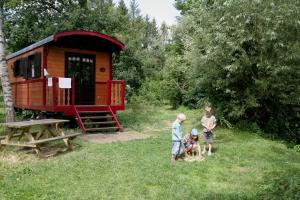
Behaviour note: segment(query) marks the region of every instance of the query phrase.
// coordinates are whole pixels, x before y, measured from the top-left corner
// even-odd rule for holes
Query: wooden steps
[[[109,113],[109,111],[78,111],[80,114],[85,113],[91,114],[98,113]]]
[[[83,123],[86,125],[93,124],[114,124],[117,122],[113,121],[109,121],[105,122],[87,122]]]
[[[81,119],[101,119],[114,118],[111,116],[89,116],[85,117],[81,117]]]
[[[95,132],[96,131],[98,132],[101,131],[99,132],[104,131],[108,131],[109,132],[114,131],[114,132],[118,130],[118,128],[114,127],[106,127],[104,128],[89,128],[85,130],[88,132]]]
[[[85,132],[99,132],[103,133],[108,132],[113,132],[122,131],[122,128],[115,115],[110,106],[104,106],[100,108],[96,108],[94,109],[90,107],[86,107],[86,108],[81,106],[81,107],[76,108],[75,106],[76,112],[76,118],[77,122],[82,130]]]

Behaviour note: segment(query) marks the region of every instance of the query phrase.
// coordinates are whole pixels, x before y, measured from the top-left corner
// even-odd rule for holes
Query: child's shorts
[[[208,133],[203,132],[202,136],[203,142],[204,143],[213,143],[213,133],[212,132],[208,132]]]
[[[179,141],[172,141],[172,155],[176,155],[184,153],[183,152],[183,144]]]

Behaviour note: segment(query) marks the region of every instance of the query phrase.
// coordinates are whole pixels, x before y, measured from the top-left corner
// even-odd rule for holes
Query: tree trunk
[[[13,122],[15,119],[15,115],[13,103],[12,93],[11,86],[9,80],[8,74],[8,70],[5,57],[5,45],[3,30],[3,8],[1,5],[0,10],[0,72],[2,87],[3,95],[5,110],[6,122]]]

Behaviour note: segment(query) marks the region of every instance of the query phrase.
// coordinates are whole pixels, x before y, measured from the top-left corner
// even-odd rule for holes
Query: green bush
[[[300,153],[300,145],[296,145],[292,148],[297,152]]]
[[[300,19],[299,11],[300,7],[300,1],[296,0],[284,1],[267,0],[263,1],[250,1],[246,0],[236,1],[213,1],[209,0],[191,1],[177,1],[177,6],[183,13],[178,28],[181,33],[181,40],[183,48],[183,54],[178,54],[184,61],[177,59],[182,63],[186,63],[189,69],[186,73],[185,80],[181,81],[185,87],[186,91],[181,93],[184,104],[194,107],[204,99],[212,103],[217,109],[222,111],[223,117],[233,123],[249,124],[251,129],[257,130],[261,129],[267,132],[295,142],[300,144],[300,108],[299,104],[300,94],[300,39],[299,35],[300,29],[299,23]]]
[[[160,105],[167,104],[165,90],[166,92],[166,84],[164,80],[148,79],[146,79],[141,87],[138,92],[137,95],[133,95],[131,99],[132,102],[135,103],[149,104],[156,105]]]

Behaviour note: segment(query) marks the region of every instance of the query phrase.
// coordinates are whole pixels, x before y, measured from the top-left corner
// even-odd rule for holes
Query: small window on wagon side
[[[21,65],[21,61],[22,60],[18,59],[13,63],[13,71],[14,77],[18,77],[21,76],[21,67],[20,63]]]
[[[25,58],[21,58],[20,61],[20,66],[19,64],[20,68],[20,71],[19,76],[21,76],[25,78],[26,80],[27,76],[27,70],[28,60],[26,56]]]
[[[14,77],[24,77],[26,80],[27,74],[27,68],[28,62],[27,58],[20,58],[16,60],[13,64],[13,73]]]
[[[35,53],[35,54],[28,56],[27,74],[27,79],[32,79],[39,78],[41,75],[41,54],[39,53]]]

